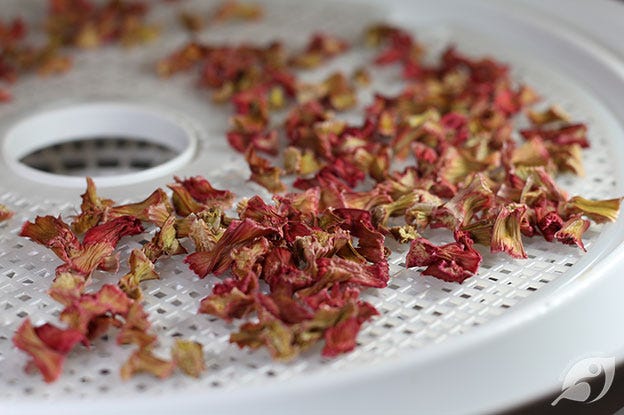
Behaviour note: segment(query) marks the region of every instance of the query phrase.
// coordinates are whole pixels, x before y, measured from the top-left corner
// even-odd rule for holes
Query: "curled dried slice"
[[[121,368],[120,375],[123,380],[127,380],[139,373],[148,373],[160,379],[164,379],[170,376],[175,369],[175,363],[161,358],[155,355],[151,349],[146,349],[142,348],[133,352]]]
[[[150,261],[154,262],[162,256],[169,256],[186,254],[188,252],[180,243],[177,237],[177,232],[175,227],[176,219],[173,214],[166,219],[161,228],[154,236],[151,241],[143,246],[143,250],[145,254]]]
[[[554,234],[554,239],[555,239],[565,244],[572,245],[576,245],[584,251],[586,250],[582,240],[583,233],[591,226],[589,221],[578,216],[576,216],[571,218],[562,224],[560,229]]]
[[[253,3],[243,2],[235,0],[225,0],[215,9],[213,17],[213,21],[221,23],[222,22],[237,20],[258,20],[262,18],[264,14],[264,11],[261,5]]]
[[[291,63],[297,67],[310,69],[319,66],[326,60],[342,53],[349,49],[349,44],[344,40],[337,37],[322,33],[316,33],[311,38],[308,44],[302,52],[291,59]]]
[[[516,204],[511,204],[502,206],[494,222],[491,241],[491,252],[505,252],[515,258],[527,258],[521,238],[521,227],[526,215],[527,209],[526,205]]]
[[[219,317],[229,322],[233,319],[243,318],[253,312],[256,300],[256,296],[258,289],[258,283],[257,276],[250,273],[246,277],[237,279],[228,279],[214,287],[213,293],[201,301],[198,312],[213,315]]]
[[[88,338],[92,338],[94,334],[93,322],[101,317],[118,314],[123,316],[127,314],[132,304],[132,300],[127,297],[124,292],[114,285],[106,284],[100,290],[95,293],[83,294],[75,301],[64,309],[61,314],[60,319],[70,327],[82,333]]]
[[[406,259],[406,266],[409,268],[417,266],[425,266],[424,275],[430,275],[446,281],[457,282],[462,282],[476,273],[482,260],[481,254],[473,248],[473,243],[469,236],[464,233],[456,233],[456,242],[440,246],[436,246],[424,238],[419,238],[412,241]]]
[[[173,208],[166,193],[161,189],[157,189],[143,201],[136,203],[129,204],[110,207],[105,214],[106,220],[121,216],[132,216],[144,222],[151,222],[157,226],[161,227],[169,215],[173,212]]]
[[[176,340],[171,351],[173,361],[177,367],[189,376],[199,378],[206,369],[205,361],[201,343],[193,341],[181,340]]]
[[[574,213],[579,213],[588,217],[597,223],[612,222],[617,219],[622,198],[618,198],[606,200],[592,200],[586,199],[580,196],[575,196],[566,202],[566,209]]]
[[[29,319],[26,319],[16,332],[13,338],[13,343],[20,349],[29,354],[32,360],[30,364],[40,371],[46,382],[53,382],[61,375],[63,364],[67,355],[74,347],[78,343],[85,340],[83,333],[74,329],[61,329],[47,323],[41,326],[33,327]]]
[[[148,258],[142,250],[134,249],[131,254],[129,261],[130,268],[130,272],[123,276],[119,281],[118,285],[129,297],[135,300],[141,300],[143,297],[140,287],[140,282],[148,280],[159,279],[159,276],[155,269],[153,262]]]
[[[257,155],[256,151],[251,146],[247,151],[245,155],[248,164],[251,171],[251,175],[250,180],[260,185],[273,193],[279,193],[283,192],[287,189],[281,179],[282,173],[282,169],[273,165],[266,159]]]
[[[242,221],[233,221],[223,235],[210,252],[195,252],[186,257],[185,261],[189,266],[201,279],[210,273],[221,274],[227,270],[234,261],[230,256],[232,250],[260,237],[273,234],[277,231],[269,227],[262,226],[250,219],[246,219]]]
[[[14,213],[14,212],[10,210],[6,205],[0,204],[0,222],[3,222],[8,220],[13,217]]]
[[[104,199],[98,196],[95,184],[91,177],[87,177],[86,180],[87,184],[87,188],[84,194],[82,194],[81,213],[75,217],[72,223],[72,229],[78,234],[83,234],[102,220],[106,213],[107,209],[114,205],[114,201],[110,199]]]

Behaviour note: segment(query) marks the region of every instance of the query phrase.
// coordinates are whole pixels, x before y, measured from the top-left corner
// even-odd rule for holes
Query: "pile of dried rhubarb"
[[[19,18],[8,21],[0,20],[0,103],[9,102],[12,97],[6,86],[17,81],[20,76],[33,72],[43,76],[64,73],[72,67],[72,60],[65,52],[70,48],[94,48],[105,44],[118,43],[128,47],[147,42],[157,37],[158,31],[156,27],[145,22],[145,18],[148,10],[147,4],[140,1],[128,0],[109,0],[105,2],[93,2],[89,0],[47,0],[48,13],[42,27],[47,35],[42,45],[34,45],[27,40],[28,28],[26,22]]]
[[[356,46],[328,34],[315,34],[301,51],[291,52],[280,41],[264,45],[206,44],[193,40],[158,63],[157,72],[163,77],[194,70],[202,86],[213,91],[214,101],[232,104],[231,128],[226,135],[231,147],[244,154],[254,181],[276,194],[270,202],[257,196],[238,201],[235,215],[228,214],[236,198],[230,191],[215,189],[204,177],[176,178],[167,191],[159,188],[143,201],[125,206],[99,196],[91,179],[82,198],[81,211],[70,224],[50,215],[25,224],[21,234],[51,249],[61,261],[49,294],[65,307],[60,316],[64,329],[48,324],[34,328],[27,319],[13,338],[16,346],[28,353],[47,382],[59,377],[65,357],[79,343],[85,345],[112,327],[118,328],[117,343],[135,345],[135,351],[121,370],[124,378],[142,370],[164,378],[176,368],[197,377],[204,368],[201,344],[185,341],[177,342],[168,360],[154,354],[156,339],[142,305],[141,281],[159,279],[154,263],[179,255],[197,276],[219,279],[200,304],[199,313],[242,322],[229,340],[241,347],[266,348],[273,358],[287,361],[322,341],[322,355],[333,356],[353,350],[360,327],[379,312],[360,297],[363,289],[384,288],[389,280],[387,236],[409,246],[406,267],[421,267],[422,274],[460,283],[477,273],[483,249],[525,259],[524,239],[535,237],[584,249],[582,238],[591,221],[601,223],[616,220],[621,199],[595,201],[569,195],[554,182],[560,173],[583,174],[581,150],[589,146],[586,124],[574,122],[561,108],[531,109],[540,100],[532,88],[513,82],[508,67],[490,58],[473,59],[449,47],[434,66],[423,63],[424,49],[408,31],[387,25],[375,25],[366,31],[365,43],[379,50],[372,65],[400,67],[405,85],[400,93],[390,96],[379,94],[362,110],[360,123],[345,122],[339,113],[357,108],[358,90],[370,84],[370,70],[360,68],[349,75],[337,71],[316,85],[300,82],[300,71],[316,67]],[[121,238],[148,232],[152,238],[128,257],[129,273],[120,277],[118,285],[106,285],[94,293],[87,290],[95,270],[116,272],[119,264],[118,243]],[[227,18],[256,18],[258,12],[230,1],[219,13]],[[423,236],[429,228],[447,228],[451,243],[436,245]],[[524,116],[532,127],[520,130],[515,124]],[[276,126],[274,112],[286,112],[285,121]],[[292,190],[281,181],[286,175],[294,180]],[[80,35],[61,35],[75,44]],[[182,18],[184,26],[200,27]]]

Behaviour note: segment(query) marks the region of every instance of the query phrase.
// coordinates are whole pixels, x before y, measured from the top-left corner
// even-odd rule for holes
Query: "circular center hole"
[[[47,184],[77,187],[84,186],[84,176],[92,176],[99,186],[111,186],[135,183],[168,174],[180,168],[192,158],[196,145],[196,134],[189,122],[182,117],[130,104],[98,103],[70,107],[41,113],[20,121],[6,133],[3,149],[5,161],[21,175]]]
[[[140,138],[119,137],[87,137],[68,142],[51,145],[32,152],[19,160],[23,164],[40,171],[49,173],[81,177],[89,176],[97,178],[104,176],[116,176],[145,170],[165,163],[173,159],[178,153],[172,148]]]

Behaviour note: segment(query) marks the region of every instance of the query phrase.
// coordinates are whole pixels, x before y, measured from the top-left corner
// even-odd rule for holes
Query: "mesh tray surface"
[[[145,282],[146,306],[165,352],[176,338],[194,339],[203,343],[209,371],[198,381],[178,375],[161,382],[142,375],[127,382],[119,382],[118,369],[130,351],[116,346],[112,335],[95,341],[92,349],[72,352],[59,381],[50,385],[22,371],[27,357],[12,347],[11,336],[27,315],[35,323],[54,322],[61,308],[45,294],[58,261],[48,250],[17,236],[22,223],[38,215],[62,213],[65,218],[75,213],[80,201],[76,189],[46,188],[18,176],[2,165],[0,171],[5,178],[0,183],[0,202],[16,210],[16,217],[0,226],[0,400],[7,402],[36,402],[70,397],[74,399],[146,397],[197,392],[208,394],[254,386],[289,382],[314,373],[328,375],[368,365],[382,365],[407,353],[418,353],[423,347],[444,342],[486,324],[539,294],[548,286],[565,284],[601,254],[601,239],[610,238],[610,226],[592,226],[585,236],[588,253],[535,239],[525,241],[528,260],[515,260],[483,251],[484,261],[478,275],[461,285],[421,276],[418,271],[404,269],[405,248],[395,246],[390,260],[392,279],[387,289],[366,292],[364,298],[378,308],[382,315],[363,328],[356,351],[335,359],[323,359],[316,348],[289,364],[273,363],[265,351],[241,351],[227,342],[233,326],[208,316],[195,314],[200,301],[210,290],[216,278],[197,279],[178,257],[159,264],[161,280]],[[192,88],[193,79],[181,77],[165,82],[151,75],[152,62],[181,43],[185,37],[174,28],[169,11],[156,11],[153,17],[167,27],[157,44],[129,52],[110,49],[78,55],[75,69],[65,77],[45,79],[27,78],[13,89],[17,101],[0,109],[0,131],[29,114],[80,102],[104,101],[125,101],[162,108],[173,108],[196,122],[201,141],[195,159],[180,171],[180,175],[203,174],[217,187],[233,189],[239,197],[268,194],[246,180],[248,174],[243,158],[228,148],[223,136],[227,123],[227,109],[207,104],[206,96]],[[621,187],[617,165],[618,155],[610,151],[612,141],[624,137],[614,117],[586,86],[533,57],[530,50],[514,50],[483,33],[450,20],[410,27],[430,48],[432,56],[450,41],[456,43],[461,51],[475,55],[489,54],[511,63],[515,78],[533,85],[547,100],[558,103],[578,120],[589,123],[592,147],[584,153],[586,177],[561,177],[560,182],[569,193],[598,198],[615,197]],[[341,18],[342,5],[299,3],[300,12],[294,20],[292,6],[269,3],[267,20],[256,24],[207,30],[206,40],[261,41],[282,37],[295,46],[304,42],[310,32],[320,29],[355,39],[366,22],[379,20],[383,12],[374,7],[351,5],[349,20]],[[139,200],[157,186],[163,186],[171,177],[160,177],[140,184],[102,189],[101,194],[123,200]],[[367,52],[355,51],[333,63],[326,71],[368,60]],[[392,89],[394,75],[385,71],[378,74],[377,88]],[[114,283],[119,276],[99,274],[95,284]],[[123,243],[121,264],[139,240]],[[25,11],[23,2],[14,1],[3,10]],[[194,10],[210,9],[203,1],[185,2]],[[435,242],[446,241],[447,235],[433,232],[427,235]]]

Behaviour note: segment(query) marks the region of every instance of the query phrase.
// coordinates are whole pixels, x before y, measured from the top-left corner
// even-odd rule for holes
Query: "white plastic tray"
[[[185,413],[243,413],[252,409],[255,414],[384,413],[477,413],[508,408],[560,389],[565,370],[586,356],[612,356],[624,360],[624,330],[619,330],[623,306],[619,295],[624,287],[616,266],[624,255],[624,221],[592,229],[588,234],[588,254],[538,241],[527,243],[530,260],[518,261],[497,255],[486,256],[479,275],[457,286],[402,270],[400,254],[392,258],[394,278],[387,289],[366,296],[383,314],[360,333],[361,345],[354,353],[327,361],[310,352],[292,364],[274,364],[265,353],[240,351],[226,343],[231,326],[194,315],[200,297],[196,294],[210,289],[180,263],[168,264],[169,276],[148,286],[147,307],[165,344],[179,333],[205,343],[210,371],[199,381],[178,377],[161,383],[142,376],[123,384],[115,373],[125,356],[114,344],[98,343],[95,351],[71,354],[62,380],[50,386],[21,372],[26,357],[10,346],[11,335],[26,313],[36,322],[51,321],[57,306],[45,296],[56,261],[37,246],[15,236],[21,222],[40,214],[70,213],[79,204],[77,189],[51,184],[46,186],[3,161],[0,165],[0,200],[19,209],[15,219],[0,228],[0,407],[0,413],[108,414],[117,412],[158,414]],[[518,77],[536,86],[548,98],[590,125],[592,146],[585,156],[587,178],[562,180],[568,191],[592,197],[613,197],[623,194],[624,120],[624,68],[621,57],[563,21],[525,3],[447,0],[435,2],[394,0],[375,5],[357,1],[313,5],[282,2],[279,8],[269,6],[267,21],[254,28],[218,29],[214,37],[224,39],[269,39],[276,36],[300,43],[310,31],[318,28],[353,37],[368,20],[388,19],[412,29],[434,48],[452,40],[462,49],[471,54],[488,53],[511,63]],[[163,85],[144,65],[182,41],[180,34],[171,34],[160,45],[128,55],[111,49],[81,58],[79,68],[64,80],[27,80],[16,88],[17,103],[0,108],[0,134],[2,138],[16,120],[44,111],[95,101],[124,102],[167,111],[174,107],[179,121],[192,123],[199,146],[195,157],[175,172],[182,175],[203,174],[218,186],[234,188],[242,196],[262,191],[244,181],[247,175],[241,158],[224,145],[225,110],[207,105],[205,97],[190,90],[191,80],[180,79]],[[136,199],[170,180],[171,172],[161,172],[144,182],[104,188],[105,195],[121,200]],[[122,70],[100,70],[117,64]]]

